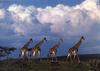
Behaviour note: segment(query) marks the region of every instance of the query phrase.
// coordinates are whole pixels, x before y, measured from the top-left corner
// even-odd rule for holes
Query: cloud
[[[37,8],[33,6],[25,6],[14,4],[10,6],[9,6],[8,10],[11,15],[12,19],[15,22],[12,25],[13,28],[16,33],[23,35],[27,35],[32,33],[37,34],[42,33],[40,32],[44,32],[44,29],[48,27],[49,29],[48,33],[51,33],[60,35],[64,37],[68,36],[72,36],[89,35],[94,29],[92,27],[95,23],[95,25],[99,24],[100,20],[100,13],[99,15],[100,9],[100,5],[97,4],[97,0],[85,0],[85,1],[78,5],[74,6],[71,7],[66,5],[60,4],[58,4],[58,5],[54,7],[48,6],[45,8]],[[38,27],[40,29],[37,29]],[[37,30],[37,33],[36,31]],[[45,31],[46,33],[46,30]]]
[[[22,21],[23,22],[24,21],[30,23],[32,20],[32,13],[36,12],[35,11],[35,7],[33,6],[26,7],[19,5],[14,4],[12,5],[8,8],[8,10],[11,14],[14,21]]]
[[[5,10],[4,9],[0,9],[0,19],[3,19],[5,16]]]
[[[64,35],[65,36],[69,36],[67,35],[72,36],[85,35],[90,33],[91,32],[93,31],[90,31],[94,29],[92,27],[95,23],[95,26],[100,23],[100,5],[97,4],[97,0],[85,0],[84,2],[79,5],[78,5],[71,7],[70,7],[66,5],[60,4],[55,7],[50,7],[50,6],[43,9],[41,8],[36,9],[38,10],[37,18],[39,21],[40,22],[43,24],[49,24],[52,32]]]
[[[26,7],[21,5],[12,4],[14,5],[11,5],[8,9],[8,10],[11,15],[11,17],[13,21],[12,28],[14,29],[15,33],[17,33],[19,35],[26,35],[24,36],[32,34],[37,34],[38,31],[38,34],[41,30],[42,26],[39,25],[41,24],[37,24],[35,23],[40,23],[35,19],[36,9],[34,6],[30,6]]]

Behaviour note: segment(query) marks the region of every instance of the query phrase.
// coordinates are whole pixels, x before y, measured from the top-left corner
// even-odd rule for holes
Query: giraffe
[[[85,40],[84,36],[81,36],[80,40],[76,43],[73,47],[69,48],[68,53],[67,59],[69,59],[70,56],[71,61],[72,63],[76,56],[78,60],[78,63],[80,63],[80,60],[78,54],[78,49],[79,49],[83,39],[84,40]],[[73,55],[73,59],[72,57]]]
[[[44,42],[47,42],[47,40],[45,36],[44,38],[41,38],[43,39],[39,41],[35,46],[30,49],[29,49],[32,53],[31,57],[32,56],[33,57],[37,55],[40,56],[41,54],[41,48],[40,48]]]
[[[54,45],[53,46],[53,47],[49,49],[49,53],[48,56],[52,58],[52,62],[51,60],[52,63],[55,57],[56,61],[57,63],[57,56],[56,58],[57,52],[57,48],[59,48],[59,47],[63,41],[63,39],[61,37],[60,40]]]
[[[30,38],[26,44],[23,44],[25,45],[21,48],[20,49],[20,55],[19,53],[20,58],[26,57],[26,56],[28,53],[28,47],[31,42],[33,42],[32,38]]]

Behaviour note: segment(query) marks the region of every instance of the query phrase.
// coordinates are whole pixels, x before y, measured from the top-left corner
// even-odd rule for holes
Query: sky
[[[100,0],[0,0],[0,46],[6,46],[20,48],[28,41],[31,36],[33,39],[33,43],[30,44],[29,48],[34,47],[34,45],[40,41],[44,36],[46,36],[48,41],[49,42],[45,43],[41,46],[42,52],[41,52],[43,56],[46,56],[47,52],[48,54],[48,49],[50,48],[59,41],[59,38],[63,38],[64,40],[64,41],[58,49],[58,51],[57,55],[66,55],[69,48],[79,41],[80,37],[84,35],[85,39],[82,43],[81,47],[79,49],[79,54],[99,54],[100,52]],[[18,54],[18,52],[15,53]]]

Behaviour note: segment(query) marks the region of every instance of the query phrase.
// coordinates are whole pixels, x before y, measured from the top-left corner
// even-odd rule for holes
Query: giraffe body
[[[35,48],[35,46],[32,50],[32,55],[35,56],[38,54],[39,56],[40,54],[40,48]]]
[[[49,49],[49,52],[51,57],[55,57],[57,52],[57,49],[59,46],[58,42],[57,44],[53,46],[53,47]]]

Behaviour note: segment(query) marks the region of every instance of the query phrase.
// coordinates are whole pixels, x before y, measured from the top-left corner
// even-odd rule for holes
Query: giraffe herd
[[[32,58],[33,58],[38,55],[39,57],[41,54],[41,47],[43,43],[47,42],[47,38],[45,37],[41,39],[34,47],[30,48],[28,48],[29,44],[33,42],[32,38],[30,38],[26,44],[21,48],[20,49],[20,55],[19,53],[20,58],[24,58],[30,56]],[[78,48],[80,48],[80,46],[83,40],[85,40],[84,36],[81,36],[80,40],[76,43],[73,47],[69,48],[67,55],[67,59],[71,59],[70,60],[72,63],[76,58],[77,60],[77,62],[80,63],[80,60],[78,54]],[[51,62],[53,62],[55,60],[57,63],[57,50],[60,46],[62,42],[63,44],[63,40],[64,39],[60,38],[57,43],[50,48],[48,52],[48,57],[51,58]]]

